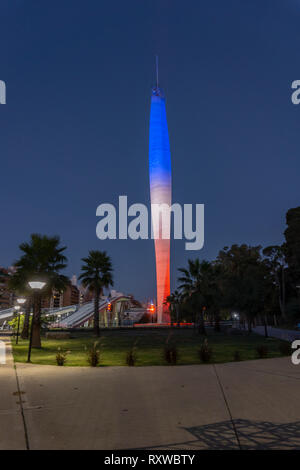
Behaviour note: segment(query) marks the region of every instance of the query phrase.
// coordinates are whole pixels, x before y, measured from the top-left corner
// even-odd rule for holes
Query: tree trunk
[[[95,291],[94,306],[94,332],[96,336],[100,336],[99,319],[99,301],[100,293],[98,289]]]
[[[180,306],[176,305],[176,317],[177,327],[180,328],[179,315],[179,307]]]
[[[198,327],[199,334],[205,335],[206,337],[206,332],[204,318],[204,312],[202,309],[202,312],[200,314],[199,329]]]
[[[285,280],[284,267],[282,267],[282,315],[285,320],[286,320],[285,305]]]
[[[29,337],[29,327],[30,319],[31,303],[30,299],[28,299],[25,310],[24,321],[23,328],[21,334],[21,338],[24,339],[28,339]]]
[[[193,319],[194,323],[194,329],[198,328],[197,327],[197,315],[195,312],[193,315],[194,317],[194,321]]]
[[[248,328],[248,333],[250,334],[252,331],[252,321],[250,317],[247,318]]]
[[[267,322],[266,316],[264,316],[264,325],[265,337],[268,338]]]
[[[279,303],[281,314],[283,320],[286,320],[285,307],[285,283],[284,268],[282,265],[281,272],[281,281],[278,273],[277,276],[277,280],[279,287]]]
[[[215,316],[215,320],[214,331],[219,332],[220,332],[220,317],[218,313]]]
[[[33,330],[32,335],[32,347],[35,348],[41,348],[41,339],[40,335],[41,323],[40,319],[41,315],[41,298],[36,293],[33,303],[33,311],[32,326]]]

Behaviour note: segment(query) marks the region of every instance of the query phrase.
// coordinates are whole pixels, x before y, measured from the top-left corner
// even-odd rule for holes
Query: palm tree
[[[180,305],[182,301],[182,297],[181,293],[177,290],[175,290],[174,293],[170,294],[166,299],[165,304],[170,306],[169,307],[171,319],[171,324],[172,324],[174,320],[174,316],[176,318],[177,326],[178,327],[180,326],[179,321],[179,311]]]
[[[66,266],[67,259],[63,253],[67,247],[60,247],[60,238],[57,236],[49,237],[45,235],[36,234],[32,234],[29,242],[22,243],[19,247],[23,254],[15,264],[16,270],[11,279],[12,286],[16,287],[19,292],[28,292],[28,282],[36,279],[41,280],[46,282],[46,287],[40,292],[32,294],[33,315],[32,330],[32,347],[41,348],[40,330],[41,326],[41,307],[43,298],[51,295],[53,289],[64,290],[67,284],[70,282],[68,278],[60,273]]]
[[[192,260],[188,259],[188,269],[180,268],[179,272],[183,274],[178,280],[181,283],[179,288],[182,292],[183,297],[187,302],[191,304],[194,309],[198,310],[198,315],[194,317],[195,324],[198,316],[199,320],[199,332],[205,335],[206,333],[204,319],[204,312],[206,308],[206,300],[205,294],[207,291],[207,280],[210,269],[210,263],[204,260],[200,262],[200,259]]]
[[[94,292],[94,332],[98,337],[100,333],[99,324],[99,302],[103,289],[113,285],[112,268],[111,260],[104,250],[104,252],[96,250],[90,250],[88,258],[82,258],[82,260],[85,264],[81,267],[82,273],[79,277],[84,287],[87,287]]]

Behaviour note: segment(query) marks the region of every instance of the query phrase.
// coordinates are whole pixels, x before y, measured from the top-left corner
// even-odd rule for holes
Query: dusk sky
[[[67,247],[68,265],[66,273],[80,275],[81,258],[91,249],[107,250],[114,265],[115,288],[143,300],[155,296],[155,262],[153,241],[110,240],[102,241],[96,238],[96,207],[102,203],[117,203],[119,195],[128,195],[128,203],[150,203],[148,159],[148,143],[151,89],[155,80],[155,54],[159,55],[160,85],[165,90],[172,163],[173,203],[205,203],[205,246],[200,252],[185,251],[185,241],[171,241],[171,287],[175,288],[178,267],[185,266],[188,258],[213,259],[223,247],[238,243],[264,246],[283,242],[286,210],[300,205],[300,107],[291,103],[291,83],[300,78],[300,0],[185,0],[116,0],[111,2],[98,0],[54,0],[46,2],[27,0],[0,0],[0,77],[7,85],[7,105],[0,105],[0,154],[1,266],[10,266],[19,255],[18,246],[34,232],[51,235],[58,234]]]

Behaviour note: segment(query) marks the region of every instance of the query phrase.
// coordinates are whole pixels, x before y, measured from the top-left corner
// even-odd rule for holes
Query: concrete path
[[[181,450],[192,449],[300,449],[300,366],[293,366],[289,358],[282,358],[226,364],[166,367],[145,367],[129,368],[123,367],[79,368],[17,364],[15,373],[12,363],[0,367],[1,391],[0,448],[26,448],[26,444],[31,449],[174,449]],[[13,394],[18,390],[17,379],[22,393],[22,407],[16,403],[20,399]],[[22,408],[24,413],[24,422],[22,416]]]
[[[18,383],[11,350],[10,338],[6,337],[0,336],[0,340],[4,342],[6,350],[6,364],[0,364],[0,450],[5,449],[9,450],[18,449],[26,449],[26,434],[24,430],[24,425],[21,398],[19,391]]]

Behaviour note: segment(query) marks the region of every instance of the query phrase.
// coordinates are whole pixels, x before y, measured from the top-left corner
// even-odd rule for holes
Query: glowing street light
[[[28,282],[28,283],[31,289],[36,290],[41,290],[46,284],[45,282],[37,281],[32,281]]]
[[[22,305],[26,302],[26,298],[21,297],[17,299],[17,302],[19,305],[15,306],[15,310],[19,311],[18,312],[18,320],[17,331],[16,340],[16,344],[18,344],[19,333],[20,323],[20,313],[21,315],[20,309],[21,307],[19,306]]]
[[[148,311],[151,315],[151,323],[153,323],[153,318],[156,310],[155,305],[151,302],[147,309]]]
[[[16,340],[16,344],[18,344],[19,329],[20,323],[20,307],[21,309],[20,305],[17,305],[13,307],[17,314],[18,312],[18,320],[17,329]]]

